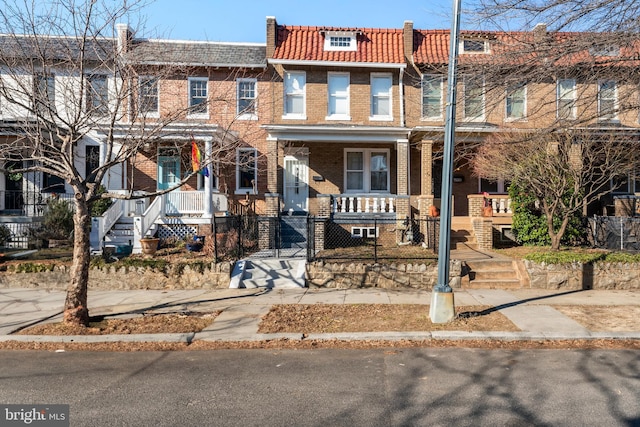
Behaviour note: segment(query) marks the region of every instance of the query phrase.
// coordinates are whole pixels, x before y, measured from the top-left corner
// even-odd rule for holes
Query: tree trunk
[[[70,283],[67,289],[67,292],[64,309],[64,322],[84,325],[88,325],[89,321],[89,313],[87,303],[87,294],[89,274],[90,254],[90,245],[89,236],[91,219],[88,204],[81,193],[76,193],[75,203],[74,224],[74,237],[73,260],[70,275]]]

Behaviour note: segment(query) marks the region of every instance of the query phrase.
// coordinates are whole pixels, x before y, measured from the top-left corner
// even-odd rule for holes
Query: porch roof
[[[411,129],[403,127],[363,126],[337,125],[290,125],[268,124],[261,127],[268,131],[270,137],[285,140],[311,142],[352,142],[375,143],[395,143],[399,140],[407,140]]]
[[[223,128],[216,124],[197,124],[177,123],[166,125],[159,124],[156,125],[120,124],[113,126],[113,133],[116,140],[129,140],[143,137],[147,140],[189,140],[193,139],[198,140],[216,139],[221,140],[235,140],[237,137],[237,133]],[[109,129],[98,130],[98,134],[104,137]]]

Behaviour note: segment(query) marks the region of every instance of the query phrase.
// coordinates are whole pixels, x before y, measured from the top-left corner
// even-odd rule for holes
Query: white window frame
[[[576,80],[571,78],[566,78],[562,79],[558,79],[557,82],[556,101],[557,103],[556,110],[557,119],[572,120],[576,119],[577,113],[577,89]],[[563,94],[561,90],[563,81],[571,83],[571,89]],[[568,103],[570,108],[568,116],[564,117],[561,111],[564,111],[564,103]]]
[[[346,72],[327,72],[327,95],[328,99],[326,120],[351,120],[350,113],[350,73]],[[345,91],[338,91],[332,88],[332,80],[337,79],[346,78],[347,82],[346,89]],[[332,105],[335,105],[338,100],[342,100],[346,103],[346,113],[338,113],[332,112]],[[332,103],[332,100],[337,101]]]
[[[504,179],[499,179],[495,181],[496,185],[496,192],[491,191],[487,191],[488,194],[507,194],[508,192],[510,183],[505,181]],[[478,176],[478,193],[482,193],[487,190],[482,188],[482,180],[489,181],[489,180]]]
[[[392,100],[393,86],[393,76],[389,73],[371,73],[370,77],[371,105],[371,110],[370,121],[389,121],[393,120],[393,104]],[[374,110],[374,105],[379,105],[379,103],[375,104],[375,100],[385,99],[388,100],[388,114],[377,114]],[[374,93],[374,81],[388,81],[388,88],[386,92]]]
[[[258,83],[256,78],[238,78],[236,81],[236,112],[238,120],[258,120]],[[253,98],[241,98],[241,86],[246,83],[249,83],[253,85]],[[241,111],[240,104],[241,99],[251,99],[253,104],[252,111],[248,112]]]
[[[34,94],[33,99],[34,103],[33,107],[36,112],[38,101],[42,98],[42,94],[46,96],[46,100],[43,100],[42,103],[47,102],[45,109],[49,109],[53,113],[57,112],[56,93],[56,79],[53,73],[40,72],[33,75],[33,81]],[[40,82],[45,81],[45,94],[40,93]]]
[[[598,80],[598,94],[597,98],[598,102],[598,119],[601,121],[618,121],[618,86],[617,81],[613,80]],[[613,98],[603,98],[603,84],[613,84]],[[613,103],[612,111],[607,112],[603,110],[602,104],[603,100],[612,101]]]
[[[470,54],[486,54],[490,53],[490,49],[488,40],[484,39],[472,38],[462,38],[459,43],[459,53]],[[465,50],[465,43],[482,43],[484,49],[480,50]]]
[[[323,47],[324,51],[357,51],[357,32],[349,31],[326,31],[324,34],[324,43]]]
[[[159,82],[159,78],[155,76],[140,76],[138,80],[138,110],[140,114],[146,117],[156,118],[159,117],[160,99]],[[154,82],[155,80],[155,85],[156,109],[154,110],[151,109],[147,110],[143,109],[143,105],[145,105],[144,99],[148,98],[148,94],[142,92],[143,83]]]
[[[344,193],[367,194],[386,194],[390,193],[391,177],[391,163],[390,150],[388,149],[381,149],[369,148],[365,149],[355,148],[344,148]],[[386,190],[371,190],[371,157],[372,153],[378,153],[382,152],[386,154],[387,164],[387,177]],[[348,184],[347,171],[348,173],[347,154],[351,152],[363,153],[363,167],[362,171],[363,177],[363,188],[359,189],[348,189]]]
[[[258,156],[257,149],[252,147],[246,147],[242,148],[238,148],[236,151],[236,187],[235,194],[257,194],[258,182]],[[252,187],[240,187],[240,180],[241,172],[240,168],[243,162],[242,157],[244,153],[253,153],[253,167],[254,183]]]
[[[426,74],[422,76],[421,83],[421,116],[422,120],[441,120],[443,117],[444,89],[444,76],[440,75],[430,74]],[[425,115],[425,89],[426,81],[437,81],[439,87],[438,106],[438,115],[429,116]]]
[[[631,194],[635,194],[639,186],[640,188],[640,181],[636,181],[635,177],[635,173],[628,173],[626,179],[626,191],[621,191],[617,189],[621,186],[616,185],[615,178],[610,179],[610,187],[612,191],[611,194],[616,195],[624,194],[626,195]]]
[[[284,92],[283,97],[283,119],[291,119],[306,120],[306,71],[285,71],[283,79]],[[288,98],[301,98],[302,102],[302,112],[291,112],[287,110]],[[294,81],[300,82],[302,80],[304,85],[300,88],[289,91],[292,85],[287,82]],[[296,76],[298,79],[294,80]]]
[[[463,106],[464,120],[470,122],[482,122],[485,120],[486,108],[486,97],[485,80],[484,76],[479,77],[473,76],[465,76],[463,84],[464,85],[463,96]],[[480,82],[481,96],[480,94],[481,110],[479,115],[471,116],[468,115],[468,108],[471,104],[468,102],[470,98],[469,93],[469,83],[471,80]]]
[[[521,83],[519,84],[511,85],[506,88],[505,101],[505,121],[521,121],[526,120],[527,116],[527,95],[528,89],[526,83]],[[522,90],[522,116],[513,116],[513,108],[510,114],[509,108],[510,102],[513,104],[513,96],[518,90]]]
[[[86,100],[85,111],[93,114],[98,117],[108,117],[110,110],[109,76],[105,74],[96,73],[94,74],[90,74],[86,76]],[[93,101],[95,92],[93,84],[96,79],[104,79],[105,83],[106,97],[104,104],[101,104],[99,109],[94,107]],[[99,97],[102,97],[102,94],[98,94]],[[103,107],[105,111],[102,111]]]
[[[209,81],[207,77],[188,77],[188,102],[189,112],[187,115],[188,118],[209,118],[209,107],[208,103],[209,97]],[[192,83],[197,82],[205,82],[206,96],[204,101],[205,107],[204,111],[195,111],[196,105],[200,104],[193,104],[192,87]]]

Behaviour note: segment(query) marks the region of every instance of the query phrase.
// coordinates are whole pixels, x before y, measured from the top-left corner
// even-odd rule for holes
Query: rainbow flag
[[[193,139],[191,143],[192,164],[192,168],[194,172],[198,172],[207,178],[209,176],[208,167],[202,167],[202,155],[197,145]]]

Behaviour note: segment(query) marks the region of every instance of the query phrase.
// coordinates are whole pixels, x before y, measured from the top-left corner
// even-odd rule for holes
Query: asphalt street
[[[107,352],[70,352],[0,351],[0,401],[7,404],[48,403],[70,404],[71,426],[400,426],[552,426],[640,426],[640,354],[636,351],[527,350],[518,351],[466,349],[390,349],[374,350],[245,350],[117,353]]]

